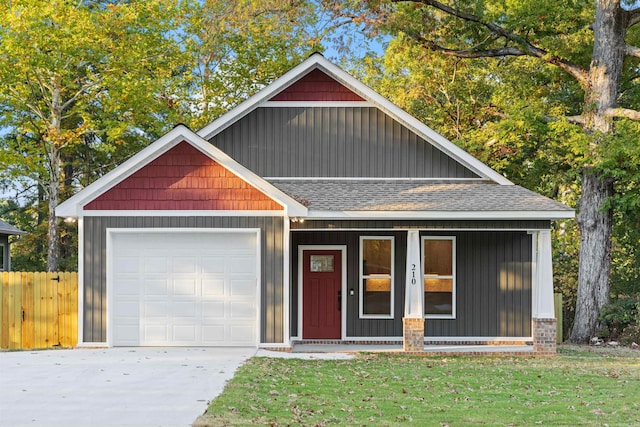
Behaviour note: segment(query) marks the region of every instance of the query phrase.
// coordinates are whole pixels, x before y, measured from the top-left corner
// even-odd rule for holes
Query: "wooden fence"
[[[77,344],[78,304],[78,273],[2,272],[0,276],[0,349],[32,349],[58,347],[73,347]]]

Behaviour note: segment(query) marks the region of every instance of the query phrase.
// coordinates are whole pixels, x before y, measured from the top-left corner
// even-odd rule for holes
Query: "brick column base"
[[[424,318],[403,318],[403,349],[407,352],[424,352]]]
[[[557,319],[552,319],[534,318],[532,322],[534,350],[536,356],[556,356],[556,329]]]

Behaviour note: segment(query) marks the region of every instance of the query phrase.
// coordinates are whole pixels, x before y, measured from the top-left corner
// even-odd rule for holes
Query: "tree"
[[[176,0],[152,0],[141,2],[14,0],[0,6],[0,125],[10,130],[10,136],[3,139],[0,161],[5,167],[4,174],[25,179],[43,192],[48,203],[48,238],[47,271],[54,271],[58,269],[59,226],[55,213],[64,184],[72,184],[78,153],[110,153],[126,145],[128,151],[137,148],[124,142],[141,139],[149,132],[157,133],[167,123],[163,121],[171,111],[171,104],[167,102],[170,84],[184,57],[172,34],[178,10]]]
[[[187,104],[186,114],[193,129],[201,128],[262,88],[317,50],[321,50],[320,41],[323,36],[322,31],[316,30],[316,14],[317,4],[311,1],[299,0],[284,2],[277,0],[240,0],[224,1],[207,0],[196,2],[185,8],[181,44],[192,57],[193,70],[191,83],[179,97]]]
[[[440,56],[481,61],[492,58],[508,67],[524,58],[561,70],[564,75],[560,79],[572,79],[565,86],[577,88],[580,100],[578,109],[569,101],[546,119],[561,122],[553,125],[571,135],[571,160],[580,166],[581,195],[577,220],[580,231],[580,253],[576,310],[571,341],[585,342],[597,331],[599,311],[609,300],[612,232],[612,199],[620,174],[612,172],[637,167],[627,161],[637,150],[637,142],[629,144],[629,132],[635,126],[626,124],[626,120],[640,120],[640,112],[631,108],[637,97],[637,60],[640,49],[634,46],[639,36],[636,26],[640,21],[640,10],[634,2],[627,3],[625,8],[618,1],[608,0],[557,2],[542,0],[467,2],[450,3],[435,0],[385,1],[370,0],[360,5],[353,1],[347,10],[336,2],[324,2],[331,7],[376,30],[405,37],[427,52],[437,52]]]

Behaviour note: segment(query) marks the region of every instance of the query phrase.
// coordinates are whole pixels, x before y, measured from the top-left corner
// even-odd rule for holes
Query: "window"
[[[367,318],[393,318],[393,283],[394,237],[360,237],[360,317]]]
[[[0,244],[0,271],[4,271],[5,270],[4,261],[4,244]]]
[[[424,302],[425,318],[455,318],[455,237],[423,237],[422,242],[423,240]]]

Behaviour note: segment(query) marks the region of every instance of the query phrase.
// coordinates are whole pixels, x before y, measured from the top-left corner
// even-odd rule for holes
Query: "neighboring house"
[[[25,232],[20,230],[15,227],[4,221],[0,220],[0,272],[5,271],[11,271],[10,256],[10,247],[9,236],[14,235],[21,235],[26,234]]]
[[[514,184],[316,53],[270,85],[196,133],[180,125],[59,206],[56,214],[79,219],[80,345],[139,346],[217,346],[246,345],[288,349],[296,342],[404,342],[406,350],[422,350],[424,342],[491,343],[534,341],[537,352],[555,351],[550,221],[574,217],[572,209]]]

